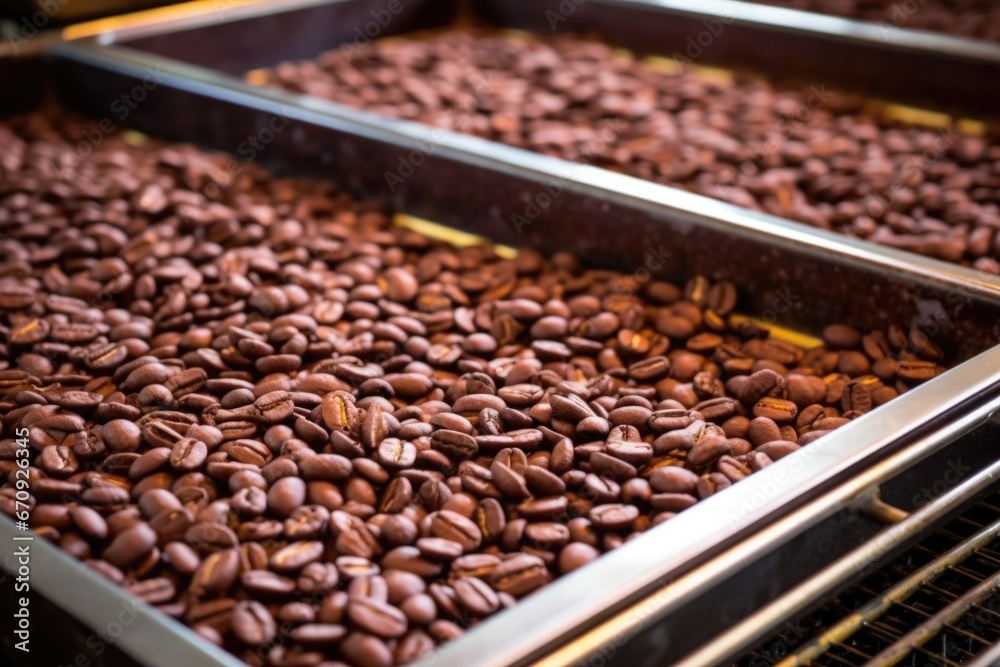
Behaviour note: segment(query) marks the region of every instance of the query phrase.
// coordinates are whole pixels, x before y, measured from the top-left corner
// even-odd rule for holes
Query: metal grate
[[[842,667],[871,664],[913,667],[944,667],[971,663],[1000,641],[1000,493],[996,493],[972,507],[889,564],[864,579],[815,612],[785,625],[785,629],[735,663],[740,667],[815,665]]]

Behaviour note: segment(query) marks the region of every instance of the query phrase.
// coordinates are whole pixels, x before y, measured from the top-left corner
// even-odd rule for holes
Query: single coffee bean
[[[119,567],[125,567],[147,556],[157,544],[157,534],[147,523],[139,522],[117,535],[102,555],[105,560]]]
[[[559,554],[558,565],[560,574],[566,574],[582,567],[597,558],[601,554],[598,550],[592,546],[581,542],[573,542],[564,547]]]
[[[359,630],[388,639],[401,637],[408,628],[408,622],[404,613],[397,608],[385,602],[369,598],[360,598],[349,603],[347,607],[347,617]]]
[[[378,446],[376,452],[376,459],[384,466],[389,469],[397,470],[410,468],[416,460],[417,450],[413,443],[404,441],[397,438],[385,438]]]
[[[518,554],[502,562],[493,569],[489,576],[489,582],[496,591],[511,595],[517,598],[532,592],[543,586],[551,580],[551,575],[542,560],[536,556],[525,554]]]
[[[280,597],[292,594],[296,589],[296,581],[266,570],[258,569],[244,571],[240,578],[241,584],[253,594],[268,597]]]
[[[473,577],[465,577],[457,580],[454,585],[455,594],[460,605],[474,616],[482,618],[496,612],[500,607],[500,601],[495,591],[483,580]]]
[[[188,472],[199,469],[208,457],[208,447],[204,442],[190,438],[183,438],[176,443],[171,451],[169,460],[172,467],[177,470],[183,472]]]
[[[638,509],[634,506],[621,504],[605,504],[594,507],[588,514],[588,518],[594,526],[602,530],[618,530],[626,527],[632,523],[639,515]]]
[[[430,443],[431,447],[452,457],[463,459],[468,459],[474,457],[479,449],[476,439],[469,434],[453,430],[439,429],[432,434]]]
[[[784,399],[768,398],[763,398],[756,403],[753,407],[754,415],[758,417],[765,417],[773,420],[779,423],[784,423],[794,420],[798,412],[797,406],[792,402]]]
[[[248,646],[260,646],[268,643],[273,640],[277,633],[277,624],[265,606],[257,601],[246,600],[237,603],[232,609],[232,630],[237,639]]]
[[[863,413],[870,411],[873,406],[873,402],[871,392],[867,386],[863,382],[855,380],[847,384],[844,390],[841,401],[842,408],[845,412],[852,411]]]
[[[286,517],[305,502],[308,489],[302,479],[295,477],[283,477],[275,482],[267,492],[267,503],[268,509],[280,516]]]
[[[213,553],[203,560],[192,578],[191,591],[198,596],[206,596],[219,595],[228,591],[236,581],[240,573],[240,558],[239,551],[233,547]]]
[[[315,562],[321,558],[324,550],[323,543],[316,541],[301,541],[292,543],[275,552],[270,559],[271,567],[280,572],[292,572],[300,570],[309,564]]]

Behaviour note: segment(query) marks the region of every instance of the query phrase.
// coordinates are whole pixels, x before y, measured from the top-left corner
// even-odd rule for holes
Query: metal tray
[[[551,34],[553,23],[556,30],[596,33],[615,43],[639,52],[673,56],[680,62],[757,70],[769,79],[780,82],[813,84],[852,90],[877,98],[928,106],[961,115],[996,117],[1000,114],[1000,92],[988,84],[1000,77],[1000,44],[813,13],[730,0],[569,0],[577,8],[569,13],[563,0],[473,0],[484,16],[498,24]]]
[[[288,59],[312,57],[325,50],[421,28],[444,26],[457,16],[472,16],[498,26],[533,31],[544,37],[572,31],[596,35],[635,52],[673,58],[678,65],[693,64],[753,70],[778,83],[818,85],[851,90],[879,99],[930,107],[959,116],[1000,118],[1000,93],[994,84],[1000,75],[1000,44],[732,0],[403,0],[399,3],[346,0],[319,2],[315,0],[269,1],[247,7],[236,5],[237,0],[189,3],[166,19],[154,13],[100,26],[102,42],[120,44],[237,76]],[[371,21],[381,14],[386,25]],[[398,14],[386,12],[391,4]]]
[[[770,526],[779,525],[796,510],[822,517],[813,501],[881,461],[921,441],[943,443],[968,432],[986,419],[980,407],[1000,388],[1000,348],[989,349],[1000,340],[1000,281],[973,271],[796,225],[692,194],[412,123],[393,121],[280,92],[254,90],[231,78],[123,48],[105,49],[94,43],[62,44],[54,49],[54,86],[63,103],[99,119],[110,118],[113,100],[142,86],[147,94],[124,118],[113,117],[116,124],[240,153],[240,145],[252,136],[270,138],[255,158],[276,169],[334,178],[361,193],[379,193],[397,210],[481,234],[500,242],[569,251],[603,265],[633,271],[645,266],[650,249],[673,254],[657,274],[675,279],[697,273],[738,282],[746,295],[739,310],[815,335],[827,323],[839,319],[863,328],[922,324],[956,361],[969,361],[732,488],[709,499],[477,627],[436,654],[431,662],[440,665],[519,665],[539,657]],[[64,611],[95,629],[128,598],[126,594],[41,541],[35,543],[32,584]],[[137,622],[114,645],[146,665],[230,664],[235,661],[160,614],[140,605]],[[388,193],[384,173],[397,167],[401,156],[418,156],[422,164]],[[363,16],[377,4],[354,1],[309,5],[301,11],[351,12]],[[11,522],[1,520],[0,541],[10,545]],[[214,41],[203,39],[187,46],[216,49]],[[524,207],[548,197],[535,216]],[[518,226],[514,214],[530,217],[530,224]],[[758,500],[761,488],[774,489]]]
[[[686,63],[755,70],[775,83],[853,90],[868,97],[872,108],[887,118],[932,124],[942,130],[955,124],[964,132],[982,133],[993,127],[973,119],[1000,120],[1000,92],[993,83],[1000,78],[1000,45],[910,30],[881,28],[868,23],[731,0],[411,0],[266,0],[246,5],[219,6],[237,0],[205,0],[176,7],[78,26],[65,31],[68,38],[93,37],[89,44],[100,44],[120,53],[135,51],[162,58],[159,65],[185,76],[193,73],[182,65],[195,65],[202,80],[215,81],[209,73],[233,75],[227,82],[241,81],[254,70],[289,60],[307,59],[332,48],[351,49],[383,37],[466,23],[471,19],[501,27],[530,30],[544,37],[571,31],[597,35],[636,52],[670,58],[683,68]],[[358,114],[336,103],[313,99],[310,106],[343,118],[358,118]],[[399,173],[409,158],[402,156],[384,174]],[[938,111],[900,107],[900,102],[927,106]],[[245,86],[236,89],[267,94],[260,88]]]

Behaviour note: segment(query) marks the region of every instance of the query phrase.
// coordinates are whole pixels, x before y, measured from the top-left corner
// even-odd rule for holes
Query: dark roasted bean
[[[545,585],[552,578],[542,559],[536,556],[525,554],[519,554],[502,562],[493,569],[489,576],[489,582],[497,591],[509,594],[515,597],[522,597]]]
[[[223,594],[230,589],[237,579],[240,573],[240,558],[238,549],[226,549],[211,554],[203,560],[192,578],[191,591],[198,596]]]
[[[476,439],[469,434],[453,430],[439,429],[431,435],[430,443],[433,448],[455,458],[466,459],[474,457],[479,449]]]
[[[232,612],[232,630],[237,639],[248,646],[259,646],[269,643],[277,633],[277,624],[264,605],[256,601],[241,601],[234,606]]]
[[[626,527],[638,517],[638,509],[632,505],[614,504],[605,504],[596,506],[588,513],[588,517],[593,525],[603,530],[618,530]]]
[[[408,627],[408,622],[404,613],[395,607],[385,602],[370,598],[361,598],[350,601],[347,607],[347,616],[356,627],[365,632],[385,638],[396,638],[404,635]]]
[[[482,535],[476,524],[469,519],[455,512],[448,510],[441,510],[433,515],[430,525],[431,533],[438,537],[448,539],[461,545],[464,552],[468,552],[477,548],[482,540]]]

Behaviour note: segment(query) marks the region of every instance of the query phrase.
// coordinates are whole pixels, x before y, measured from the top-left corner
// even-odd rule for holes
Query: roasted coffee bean
[[[745,405],[752,406],[765,397],[773,396],[784,387],[784,378],[778,373],[769,369],[764,369],[751,374],[737,393],[737,397]]]
[[[724,432],[720,427],[711,425],[700,433],[694,445],[687,453],[686,461],[694,468],[699,469],[713,462],[722,456],[732,453],[731,445]]]
[[[596,504],[610,503],[616,500],[620,497],[621,487],[611,479],[600,477],[594,474],[588,474],[581,488],[580,493],[586,498]]]
[[[199,469],[205,461],[208,455],[208,447],[204,442],[190,438],[183,438],[176,443],[170,453],[169,460],[172,467],[177,470],[183,472],[187,472]]]
[[[270,597],[278,597],[290,595],[296,590],[296,584],[294,580],[263,569],[257,569],[243,572],[240,578],[241,584],[253,594]]]
[[[378,446],[376,452],[376,459],[384,466],[389,469],[397,470],[410,468],[416,460],[417,454],[416,448],[412,443],[401,440],[397,438],[385,438]]]
[[[615,457],[636,465],[640,465],[649,461],[653,456],[653,447],[648,443],[642,441],[630,440],[624,440],[617,438],[609,438],[607,444],[606,452]]]
[[[432,516],[430,527],[431,532],[434,536],[450,540],[461,545],[464,552],[468,552],[478,548],[482,540],[482,535],[476,524],[469,519],[451,510],[440,510]]]
[[[453,587],[459,604],[473,615],[479,617],[485,617],[497,611],[500,607],[500,601],[495,591],[482,580],[474,577],[458,578]]]
[[[288,516],[291,512],[299,507],[305,502],[307,494],[307,487],[304,481],[296,477],[284,477],[274,482],[267,493],[267,505],[269,510],[282,517]]]
[[[350,601],[347,607],[347,617],[361,631],[388,639],[401,637],[406,631],[408,627],[408,622],[404,613],[397,608],[384,602],[370,598],[361,598]]]
[[[94,540],[102,540],[108,535],[108,526],[103,516],[95,510],[87,506],[79,505],[69,509],[73,524],[87,537]]]
[[[383,495],[382,501],[379,506],[380,511],[389,514],[401,512],[410,504],[414,497],[414,492],[412,484],[406,477],[397,477],[388,484]]]
[[[489,582],[497,592],[506,593],[515,597],[522,597],[534,591],[543,586],[551,580],[551,576],[542,559],[536,556],[525,554],[519,554],[503,561],[492,570],[489,576]]]
[[[327,593],[335,589],[339,583],[340,573],[335,564],[314,562],[305,566],[299,574],[296,582],[299,590],[307,594]]]
[[[139,522],[118,534],[102,554],[103,558],[112,564],[121,568],[135,563],[149,554],[157,543],[157,534],[147,523]]]
[[[770,460],[775,461],[801,448],[798,444],[792,442],[779,440],[767,443],[754,451],[758,452],[767,456]]]
[[[350,664],[367,665],[382,667],[387,667],[393,664],[393,656],[392,652],[385,642],[373,635],[356,631],[348,634],[342,641],[339,646],[340,651]]]
[[[706,498],[730,486],[731,482],[726,476],[719,472],[715,472],[702,476],[699,480],[697,488],[698,497],[702,499]]]
[[[823,339],[831,348],[840,349],[850,349],[855,348],[861,343],[862,333],[852,327],[839,324],[834,324],[825,327],[822,333]]]
[[[872,410],[873,404],[871,392],[864,382],[855,380],[849,383],[844,389],[841,404],[844,412],[853,411],[860,413],[864,413]]]
[[[240,573],[240,557],[238,549],[230,548],[213,553],[204,559],[193,576],[190,589],[196,596],[219,595],[228,591],[236,581]]]
[[[281,572],[292,572],[300,570],[309,564],[315,562],[322,556],[324,548],[322,543],[317,541],[301,541],[291,543],[273,554],[269,560],[272,568]]]
[[[241,601],[234,606],[232,612],[232,630],[237,639],[248,646],[260,646],[268,643],[273,640],[277,633],[277,624],[264,605],[256,601]]]
[[[260,516],[267,510],[267,493],[262,489],[255,487],[247,487],[235,493],[232,498],[231,504],[233,510],[244,516]]]
[[[431,436],[430,443],[431,447],[452,457],[460,459],[469,459],[475,456],[478,450],[478,445],[475,438],[468,434],[459,431],[444,429],[438,429]]]
[[[236,533],[225,524],[211,521],[207,515],[207,509],[198,516],[199,521],[188,528],[184,534],[183,539],[190,545],[202,553],[210,553],[215,551],[237,547],[239,543]],[[225,507],[219,507],[224,511]]]
[[[769,418],[779,423],[792,422],[798,413],[798,409],[795,403],[784,399],[770,398],[762,398],[753,407],[753,412],[755,416]]]
[[[923,382],[932,378],[942,371],[934,362],[919,360],[900,360],[896,366],[896,372],[899,378],[907,382],[916,383]]]
[[[544,551],[550,551],[557,550],[566,544],[569,540],[570,536],[568,528],[562,524],[554,522],[529,523],[525,528],[524,535],[525,542]]]
[[[523,517],[532,520],[547,520],[560,516],[566,512],[568,507],[568,499],[564,496],[552,496],[526,500],[517,506],[518,513]]]
[[[143,454],[131,459],[131,463],[128,469],[128,476],[134,480],[138,480],[151,474],[167,464],[171,455],[171,450],[164,447],[158,447],[149,450]],[[111,468],[116,469],[118,465],[117,460]],[[112,460],[110,456],[106,461],[106,466]]]
[[[54,477],[67,477],[78,471],[78,463],[77,458],[72,449],[65,446],[51,446],[43,449],[41,454],[36,461],[36,465],[50,475]]]
[[[680,512],[692,506],[697,503],[699,498],[697,484],[702,481],[699,477],[695,490],[690,493],[657,493],[652,495],[649,502],[651,507],[655,510],[661,512]]]
[[[527,486],[524,476],[518,473],[512,468],[502,463],[496,459],[491,466],[492,480],[496,487],[507,497],[513,500],[522,500],[531,497],[531,493]]]
[[[176,593],[176,588],[169,578],[159,577],[139,582],[133,583],[127,587],[129,593],[149,604],[162,604],[168,602],[173,599]]]
[[[592,546],[581,542],[573,542],[562,549],[559,556],[558,567],[560,573],[566,574],[581,567],[596,559],[600,554],[598,550]]]
[[[352,472],[350,460],[343,456],[335,454],[321,454],[304,458],[298,464],[297,469],[305,480],[343,481],[349,478]]]
[[[341,625],[326,623],[304,623],[294,628],[289,632],[289,636],[295,643],[310,647],[332,646],[345,637],[348,629]]]
[[[556,495],[565,493],[566,489],[566,483],[558,476],[543,467],[535,465],[528,465],[525,471],[524,477],[528,487],[538,495],[542,496],[549,495]]]
[[[461,556],[464,550],[461,544],[445,539],[432,537],[417,539],[416,545],[422,555],[430,560],[446,562],[451,561]]]
[[[812,405],[822,403],[826,396],[826,387],[821,378],[814,376],[807,376],[795,374],[791,374],[785,378],[784,384],[788,399],[797,405],[800,409]]]
[[[368,411],[361,426],[361,440],[369,450],[377,447],[389,434],[389,428],[383,408],[379,405],[375,405],[372,409]]]
[[[348,433],[355,433],[358,427],[358,412],[353,395],[342,391],[335,391],[323,397],[322,414],[324,422],[328,428],[342,430]]]
[[[503,507],[496,499],[490,498],[486,498],[481,500],[474,514],[473,519],[479,528],[483,536],[484,541],[493,541],[501,535],[506,525],[506,518]]]
[[[135,451],[141,445],[141,431],[136,425],[123,419],[115,419],[101,426],[101,440],[108,449],[115,452],[128,452]]]

